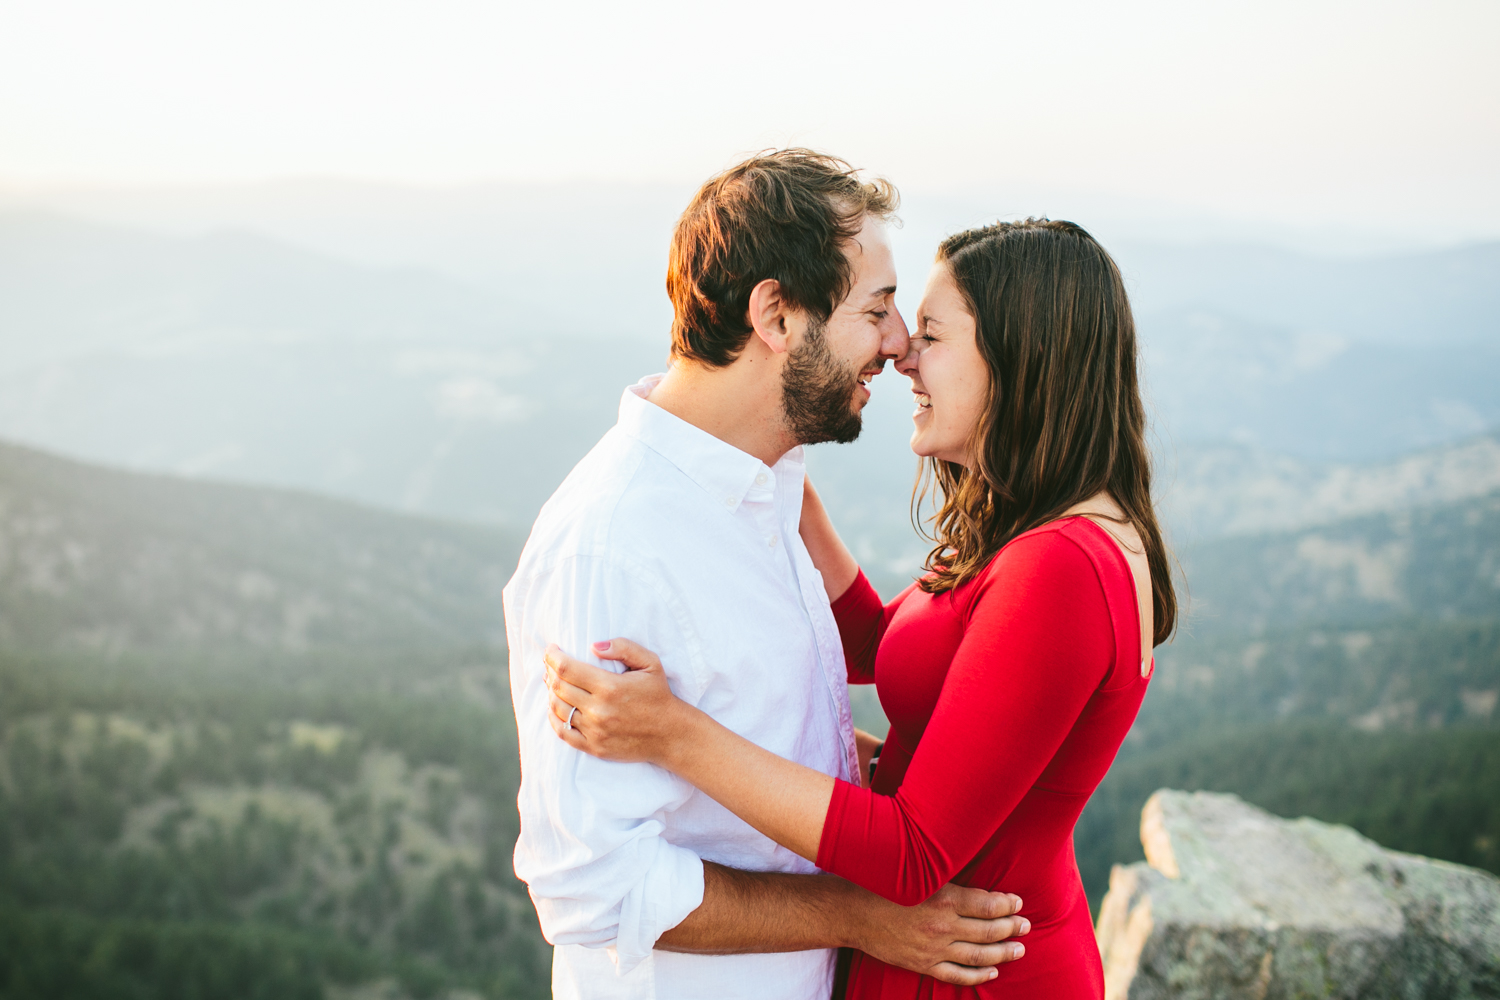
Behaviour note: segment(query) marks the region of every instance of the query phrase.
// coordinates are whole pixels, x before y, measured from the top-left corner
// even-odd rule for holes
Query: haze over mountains
[[[661,286],[666,238],[685,193],[669,188],[514,187],[427,197],[332,183],[245,198],[234,211],[195,204],[189,195],[140,200],[129,213],[94,204],[96,215],[132,218],[134,228],[24,210],[0,216],[0,436],[121,465],[306,488],[399,509],[525,527],[551,489],[611,421],[622,385],[663,366],[669,312]],[[1135,299],[1172,521],[1183,538],[1279,523],[1222,507],[1247,491],[1278,509],[1284,524],[1310,484],[1338,479],[1342,465],[1374,462],[1470,436],[1500,421],[1499,244],[1383,257],[1331,259],[1239,245],[1174,246],[1133,241],[1125,234],[1113,244]],[[854,533],[902,539],[914,463],[905,447],[910,405],[904,378],[889,372],[877,380],[863,439],[850,448],[818,448],[811,461],[819,482]],[[972,204],[916,200],[896,238],[908,314],[938,236],[977,220]],[[184,235],[228,218],[242,228]]]

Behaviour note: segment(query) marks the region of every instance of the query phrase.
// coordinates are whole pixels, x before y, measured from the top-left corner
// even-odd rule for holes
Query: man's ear
[[[788,314],[792,311],[782,292],[779,281],[775,279],[765,279],[754,286],[750,295],[747,318],[756,336],[775,354],[785,353],[789,348]]]

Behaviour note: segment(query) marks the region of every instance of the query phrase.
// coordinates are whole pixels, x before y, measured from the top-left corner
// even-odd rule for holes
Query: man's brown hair
[[[753,330],[747,318],[751,291],[762,280],[776,279],[788,304],[809,313],[818,322],[825,322],[848,293],[853,271],[844,249],[858,233],[867,215],[890,219],[900,202],[895,188],[883,178],[864,183],[846,161],[806,149],[794,148],[761,153],[711,178],[699,190],[678,221],[671,243],[666,287],[674,309],[671,357],[723,368],[740,354]]]

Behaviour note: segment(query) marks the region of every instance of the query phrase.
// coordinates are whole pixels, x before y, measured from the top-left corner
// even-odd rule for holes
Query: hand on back
[[[989,981],[998,973],[994,967],[1021,958],[1025,952],[1023,944],[1008,939],[1028,933],[1031,922],[1019,914],[1022,899],[1010,894],[960,886],[950,883],[924,903],[908,908],[875,896],[878,904],[864,909],[871,925],[858,948],[878,960],[956,985],[976,985]]]

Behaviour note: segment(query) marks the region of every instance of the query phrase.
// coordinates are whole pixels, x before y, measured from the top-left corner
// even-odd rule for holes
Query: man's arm
[[[746,872],[704,862],[704,902],[684,920],[659,938],[657,949],[708,954],[767,953],[850,946],[885,962],[956,984],[974,985],[994,978],[993,966],[1022,957],[1024,946],[1006,939],[1029,931],[1029,921],[1015,913],[1022,901],[1011,895],[949,885],[928,901],[916,907],[901,907],[836,876]]]
[[[663,932],[681,922],[702,904],[703,866],[698,854],[665,841],[662,817],[671,814],[693,795],[692,787],[664,770],[648,765],[619,765],[595,760],[561,743],[550,728],[543,651],[553,636],[563,635],[584,648],[600,634],[610,635],[625,622],[685,657],[679,637],[683,613],[655,579],[614,557],[570,553],[513,580],[506,587],[505,604],[512,687],[522,767],[518,803],[521,827],[514,858],[516,875],[528,884],[544,936],[552,945],[611,948],[617,971],[624,976],[648,958]],[[692,664],[684,659],[673,683],[685,698],[697,699]]]

